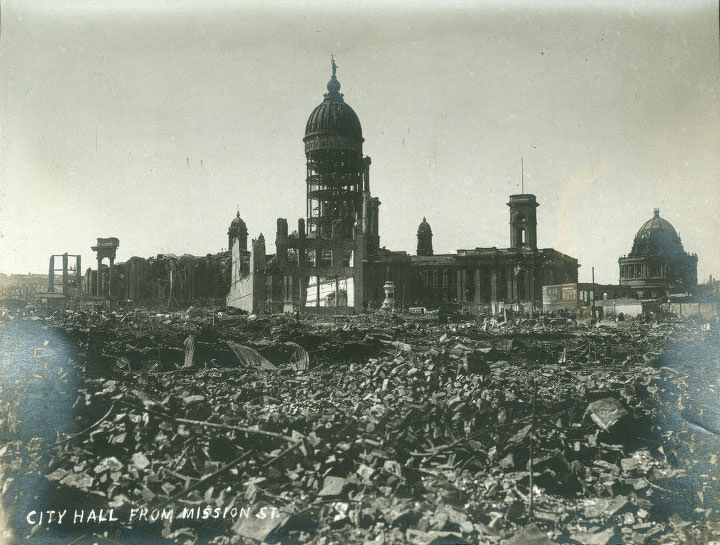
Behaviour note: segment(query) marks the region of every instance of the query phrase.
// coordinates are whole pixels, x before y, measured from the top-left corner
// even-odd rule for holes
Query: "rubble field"
[[[174,509],[174,517],[161,523],[163,535],[177,543],[332,543],[437,545],[459,543],[538,545],[558,542],[584,545],[676,543],[709,543],[719,538],[717,460],[695,426],[684,423],[713,410],[696,402],[696,382],[716,393],[719,384],[718,335],[693,323],[616,323],[598,326],[565,318],[513,318],[501,323],[491,319],[441,324],[436,317],[380,314],[319,318],[249,316],[228,311],[191,308],[183,312],[160,313],[143,310],[95,313],[57,312],[49,322],[73,337],[85,352],[84,387],[76,401],[76,431],[47,446],[53,455],[45,476],[60,488],[123,514],[137,506]],[[273,509],[273,517],[214,517],[232,506]]]

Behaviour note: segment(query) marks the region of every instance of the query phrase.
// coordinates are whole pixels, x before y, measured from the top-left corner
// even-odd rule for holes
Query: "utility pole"
[[[594,265],[592,268],[592,289],[591,294],[592,302],[591,300],[592,315],[591,319],[595,319],[595,288],[594,269]]]
[[[168,310],[173,310],[175,305],[174,304],[175,300],[174,291],[174,270],[171,266],[169,273],[169,287],[168,306]]]

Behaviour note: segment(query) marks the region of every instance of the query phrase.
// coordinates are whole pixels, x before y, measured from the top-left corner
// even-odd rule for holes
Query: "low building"
[[[332,61],[333,72],[322,103],[313,110],[307,121],[304,139],[306,162],[306,217],[298,220],[297,230],[289,234],[287,220],[279,217],[275,237],[276,254],[267,254],[263,234],[252,240],[250,251],[246,251],[247,229],[244,235],[229,234],[232,253],[232,272],[227,304],[256,314],[298,311],[322,313],[345,313],[367,308],[379,308],[385,296],[383,287],[386,281],[394,282],[395,306],[437,308],[452,305],[471,312],[500,312],[508,306],[514,309],[539,309],[542,302],[542,287],[548,284],[577,282],[578,260],[552,249],[539,249],[537,245],[536,196],[531,194],[510,195],[509,203],[510,247],[459,250],[453,254],[434,254],[432,241],[433,231],[425,217],[417,230],[417,256],[381,248],[378,224],[380,200],[370,192],[370,157],[363,156],[362,145],[364,141],[359,117],[344,100]]]
[[[549,312],[566,311],[575,313],[580,309],[581,305],[579,297],[578,286],[577,282],[564,284],[542,286],[542,308],[543,312]]]

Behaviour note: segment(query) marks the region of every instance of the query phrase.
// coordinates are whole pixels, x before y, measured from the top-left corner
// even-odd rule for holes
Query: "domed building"
[[[355,111],[345,102],[337,76],[337,65],[332,57],[332,73],[321,103],[314,108],[308,118],[303,139],[306,163],[306,216],[298,220],[297,230],[289,234],[287,219],[278,217],[275,241],[276,254],[266,255],[264,238],[253,239],[247,268],[233,266],[230,292],[226,303],[252,312],[274,312],[295,311],[304,308],[334,307],[333,312],[341,312],[337,307],[353,307],[357,304],[364,305],[378,298],[382,301],[382,284],[378,287],[376,278],[382,278],[382,261],[379,256],[378,212],[380,201],[370,195],[369,174],[370,158],[363,155],[362,127]]]
[[[685,252],[679,235],[671,223],[660,216],[659,210],[655,208],[653,216],[642,225],[635,236],[631,252],[626,256],[619,258],[620,276],[620,285],[631,288],[639,299],[653,299],[673,294],[688,293],[697,286],[697,255]]]
[[[331,61],[332,72],[323,101],[312,111],[306,124],[304,142],[306,162],[307,206],[306,216],[308,237],[322,238],[330,237],[334,228],[340,228],[343,238],[352,239],[355,223],[361,218],[366,218],[369,227],[377,226],[377,202],[373,201],[368,209],[364,202],[364,195],[369,195],[369,167],[371,162],[369,157],[363,157],[362,145],[364,141],[360,122],[356,113],[344,100],[343,94],[339,92],[341,87],[336,74],[337,66],[333,57]]]

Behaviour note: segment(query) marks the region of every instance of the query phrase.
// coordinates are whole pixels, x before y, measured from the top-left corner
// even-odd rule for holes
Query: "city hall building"
[[[303,140],[306,160],[306,216],[297,220],[297,228],[291,232],[285,218],[276,219],[275,254],[267,254],[265,237],[262,233],[248,243],[248,228],[238,213],[230,224],[228,241],[232,254],[232,269],[227,304],[254,313],[307,312],[339,314],[380,307],[384,300],[386,282],[393,283],[395,304],[399,307],[437,308],[452,305],[470,312],[500,312],[505,308],[541,308],[543,285],[577,282],[578,260],[553,249],[539,249],[537,245],[536,196],[531,194],[512,194],[507,202],[509,218],[509,247],[462,249],[453,254],[434,254],[431,227],[424,218],[418,227],[416,256],[380,247],[379,218],[380,200],[370,192],[370,158],[363,155],[363,139],[360,119],[342,96],[334,62],[324,99],[309,115]]]

